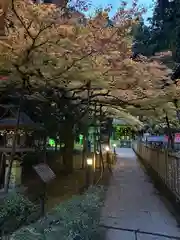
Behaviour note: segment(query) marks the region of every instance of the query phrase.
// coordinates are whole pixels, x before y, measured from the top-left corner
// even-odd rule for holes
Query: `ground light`
[[[87,164],[88,166],[92,166],[93,162],[93,159],[91,158],[87,158]]]
[[[110,149],[109,146],[106,146],[105,149],[107,153]]]
[[[87,158],[86,163],[87,163],[86,172],[86,188],[88,188],[91,184],[92,177],[92,173],[93,159],[91,158]]]

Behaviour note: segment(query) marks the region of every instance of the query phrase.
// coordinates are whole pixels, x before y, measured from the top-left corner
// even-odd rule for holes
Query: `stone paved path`
[[[136,239],[134,233],[120,230],[118,228],[139,230],[149,232],[180,237],[180,230],[177,226],[176,220],[166,207],[161,199],[158,195],[158,191],[153,186],[148,177],[136,160],[136,157],[132,149],[116,149],[119,156],[117,163],[114,169],[108,192],[106,198],[105,205],[102,211],[102,218],[101,223],[104,225],[109,227],[106,233],[106,240],[168,240],[171,238],[163,237],[157,237],[149,235],[141,234],[140,233]]]

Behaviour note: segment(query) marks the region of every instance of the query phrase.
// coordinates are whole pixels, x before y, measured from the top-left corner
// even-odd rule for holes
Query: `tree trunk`
[[[105,168],[104,163],[102,150],[101,141],[101,130],[99,133],[97,130],[98,138],[99,150],[100,164],[101,171],[104,171]]]
[[[176,109],[176,114],[179,124],[180,122],[180,113],[178,105],[178,99],[174,99],[173,102]]]
[[[103,156],[101,144],[100,142],[100,149],[99,153],[100,155],[100,159],[102,171],[106,170],[105,169]]]
[[[18,134],[19,125],[20,119],[20,114],[22,101],[22,97],[21,97],[19,106],[17,114],[16,122],[16,126],[14,132],[12,147],[11,154],[10,153],[10,158],[9,165],[7,173],[5,177],[5,181],[4,192],[7,193],[8,193],[10,180],[12,168],[13,163],[15,154],[16,152],[16,142]]]
[[[108,145],[110,145],[110,143],[112,132],[112,120],[110,120],[112,119],[108,120]]]
[[[93,137],[94,139],[93,138],[94,144],[94,172],[96,170],[96,166],[97,156],[97,130],[95,126],[94,131]]]
[[[3,185],[4,188],[4,183],[5,169],[6,165],[4,155],[5,154],[1,153],[1,157],[0,168],[0,187],[1,189]]]
[[[94,117],[94,129],[93,136],[94,148],[94,152],[93,156],[94,154],[94,160],[93,158],[94,162],[93,160],[94,165],[93,163],[94,171],[95,173],[96,168],[97,154],[97,124],[96,117],[97,109],[97,105],[95,102]]]
[[[57,144],[58,146],[57,135],[55,138],[55,152],[57,152]]]
[[[103,171],[103,173],[105,169],[103,157],[102,148],[101,142],[102,138],[101,124],[102,120],[102,105],[100,105],[100,120],[99,118],[100,122],[100,127],[98,137],[99,147],[100,157],[101,167],[101,171]],[[98,131],[97,132],[98,134]]]
[[[165,118],[167,126],[168,134],[168,139],[169,137],[168,143],[170,143],[170,146],[173,151],[174,147],[174,139],[171,129],[169,121],[167,114],[166,114]]]
[[[86,165],[86,161],[87,149],[87,142],[86,137],[87,137],[85,133],[83,136],[83,143],[82,158],[82,169],[84,169]]]
[[[48,137],[44,136],[43,143],[43,162],[46,163],[47,161],[47,149],[46,148],[47,138]]]
[[[65,145],[63,151],[63,162],[65,169],[65,173],[68,174],[72,173],[73,171],[73,157],[74,143],[74,139],[73,128],[74,124],[70,120],[66,122],[66,126],[64,134],[64,143]]]

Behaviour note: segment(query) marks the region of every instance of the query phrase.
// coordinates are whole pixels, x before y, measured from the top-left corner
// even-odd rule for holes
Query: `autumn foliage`
[[[91,119],[96,119],[95,115],[99,112],[98,117],[125,118],[133,125],[142,127],[141,123],[134,115],[147,115],[149,119],[155,113],[154,108],[164,115],[170,107],[165,102],[167,97],[172,100],[172,96],[177,96],[177,88],[172,88],[167,91],[164,90],[164,85],[169,79],[169,69],[156,59],[149,59],[140,55],[136,58],[132,58],[132,27],[138,23],[138,18],[142,13],[144,9],[139,9],[137,3],[133,2],[132,7],[128,9],[126,2],[122,3],[113,19],[109,19],[108,14],[109,9],[100,10],[92,17],[87,17],[80,11],[86,9],[87,5],[73,8],[62,8],[52,4],[35,4],[27,0],[12,0],[6,15],[6,39],[0,42],[0,74],[8,76],[8,81],[0,81],[0,91],[11,87],[15,90],[21,89],[19,96],[21,102],[38,93],[43,99],[43,105],[40,101],[36,102],[32,111],[36,111],[35,116],[54,137],[61,136],[65,145],[63,158],[67,169],[72,170],[74,165],[72,160],[75,128],[81,127],[85,129],[90,125]],[[163,106],[156,100],[160,97],[163,101]],[[29,101],[26,106],[30,107]],[[11,160],[11,166],[13,161],[13,156]],[[26,91],[25,95],[22,89]]]
[[[81,86],[91,82],[91,87],[93,87],[110,90],[112,96],[123,101],[130,101],[135,99],[148,98],[157,94],[161,85],[161,81],[167,77],[168,71],[161,63],[144,58],[137,61],[131,61],[131,55],[132,39],[131,34],[132,26],[137,23],[137,16],[143,12],[143,9],[139,9],[136,2],[132,3],[132,8],[128,9],[125,2],[122,3],[117,13],[114,17],[113,27],[107,26],[108,18],[108,9],[97,12],[94,17],[88,18],[75,8],[75,10],[67,11],[52,4],[34,4],[30,1],[18,0],[13,0],[6,17],[6,21],[7,41],[0,41],[0,67],[2,72],[8,74],[9,78],[8,82],[1,84],[13,84],[13,86],[18,86],[22,84],[22,79],[26,82],[31,89],[38,89],[43,86],[48,86],[60,88],[64,87],[68,88]]]

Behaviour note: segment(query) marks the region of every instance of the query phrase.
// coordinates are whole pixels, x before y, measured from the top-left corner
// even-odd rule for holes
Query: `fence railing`
[[[180,201],[180,158],[177,156],[172,155],[166,150],[154,149],[149,147],[142,143],[134,143],[133,146],[134,151],[144,160],[146,164],[147,164],[156,172],[159,177],[168,188],[176,197],[177,200]]]

